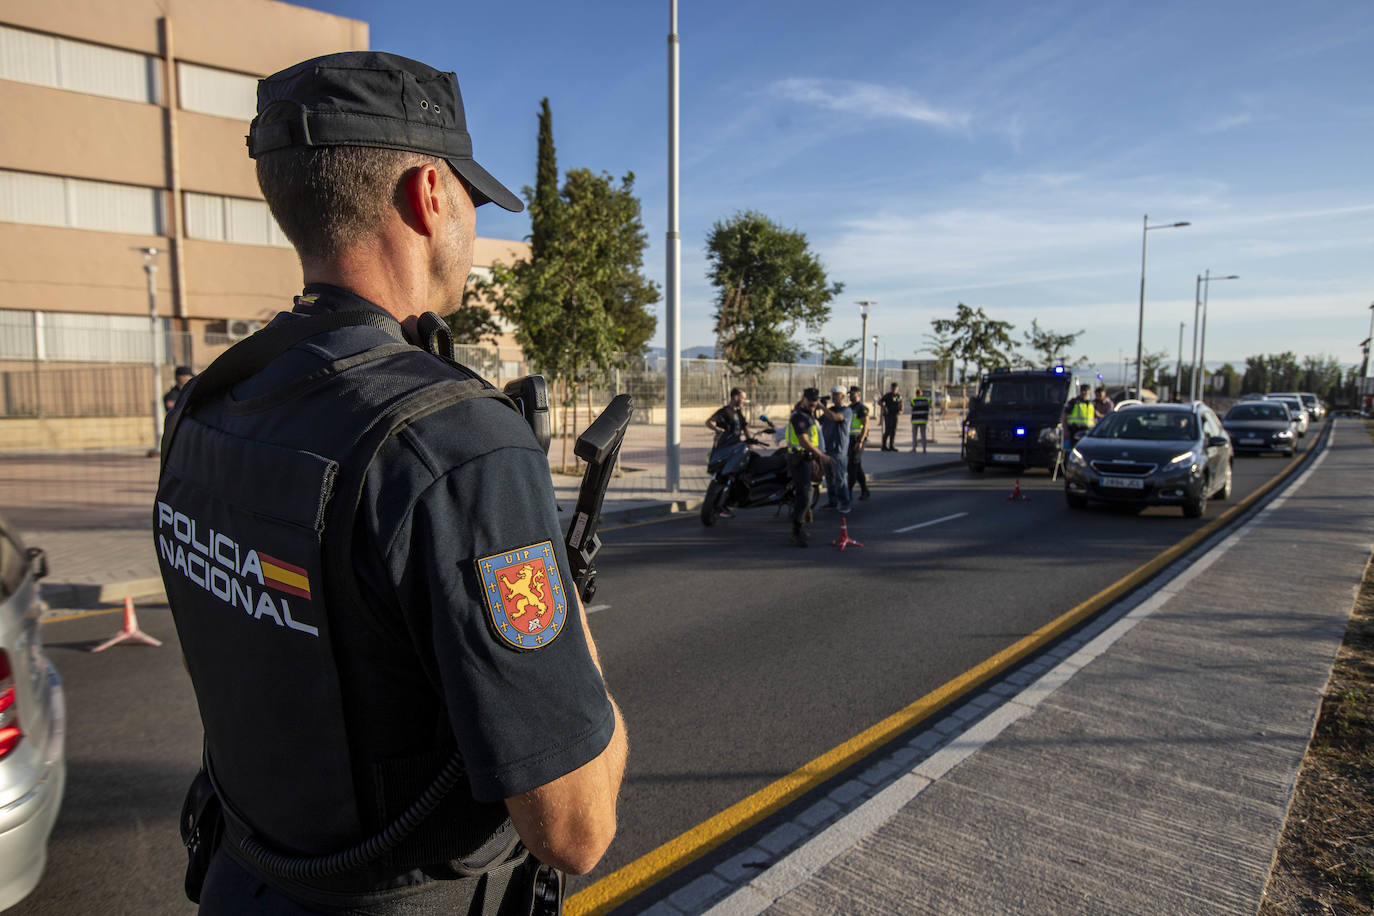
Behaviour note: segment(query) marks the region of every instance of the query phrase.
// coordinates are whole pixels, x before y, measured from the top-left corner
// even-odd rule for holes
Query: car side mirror
[[[1207,447],[1222,447],[1230,444],[1229,438],[1225,436],[1212,436],[1207,439]]]

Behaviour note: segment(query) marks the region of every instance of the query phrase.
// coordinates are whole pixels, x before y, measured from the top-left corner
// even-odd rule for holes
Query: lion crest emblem
[[[478,559],[477,567],[492,628],[500,641],[513,649],[534,650],[548,644],[559,632],[566,618],[567,603],[552,541],[544,541]]]

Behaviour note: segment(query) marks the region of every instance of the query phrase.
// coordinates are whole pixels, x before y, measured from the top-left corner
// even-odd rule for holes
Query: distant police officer
[[[892,382],[888,393],[882,396],[880,403],[883,427],[881,446],[881,451],[897,451],[895,444],[895,438],[899,415],[902,409],[902,400],[898,391],[898,383]]]
[[[194,376],[190,366],[176,366],[174,375],[175,385],[164,394],[165,411],[169,412],[176,407],[186,387]]]
[[[260,81],[248,142],[264,197],[302,262],[306,290],[293,309],[219,358],[192,383],[167,428],[154,522],[161,571],[205,729],[205,772],[224,808],[224,833],[201,886],[187,885],[204,914],[340,912],[380,914],[531,912],[557,911],[559,869],[584,874],[601,858],[613,834],[626,749],[624,722],[606,690],[562,542],[545,454],[511,402],[451,359],[451,340],[433,314],[456,308],[471,266],[476,206],[489,202],[519,212],[520,201],[474,161],[456,76],[392,54],[350,51],[308,61]]]
[[[919,388],[910,400],[911,412],[912,442],[912,452],[916,452],[918,439],[923,453],[927,451],[927,429],[930,418],[931,399]]]
[[[820,430],[816,414],[820,409],[820,394],[817,388],[807,388],[795,406],[785,431],[789,467],[794,494],[791,543],[799,547],[808,547],[808,541],[805,528],[810,510],[813,475],[813,461],[827,467],[831,461],[820,448]]]
[[[848,462],[848,480],[851,493],[856,483],[861,489],[860,500],[866,500],[871,497],[862,463],[862,455],[866,445],[869,425],[869,409],[861,400],[861,389],[857,386],[851,386],[848,391],[852,418],[850,430]]]
[[[1079,389],[1078,396],[1068,402],[1065,407],[1061,419],[1064,427],[1063,448],[1068,451],[1079,438],[1096,424],[1096,412],[1093,401],[1090,396],[1090,385],[1082,384]]]

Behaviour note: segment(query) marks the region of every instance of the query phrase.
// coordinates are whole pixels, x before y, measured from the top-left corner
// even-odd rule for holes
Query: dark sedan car
[[[1084,508],[1090,499],[1137,506],[1178,505],[1188,519],[1202,516],[1209,498],[1229,499],[1232,489],[1232,443],[1215,414],[1204,403],[1189,404],[1155,404],[1130,407],[1107,415],[1072,448],[1065,466],[1066,500],[1071,508]]]
[[[1242,401],[1233,405],[1222,418],[1223,425],[1231,437],[1234,449],[1237,453],[1250,452],[1279,451],[1290,457],[1295,453],[1297,434],[1286,406],[1280,403],[1261,401]]]

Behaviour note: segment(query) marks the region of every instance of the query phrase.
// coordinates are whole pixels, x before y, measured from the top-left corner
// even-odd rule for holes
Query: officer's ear
[[[398,201],[400,213],[407,226],[418,234],[428,237],[436,236],[448,214],[448,208],[454,206],[443,184],[443,177],[432,163],[425,163],[408,170],[403,174],[398,191]]]

